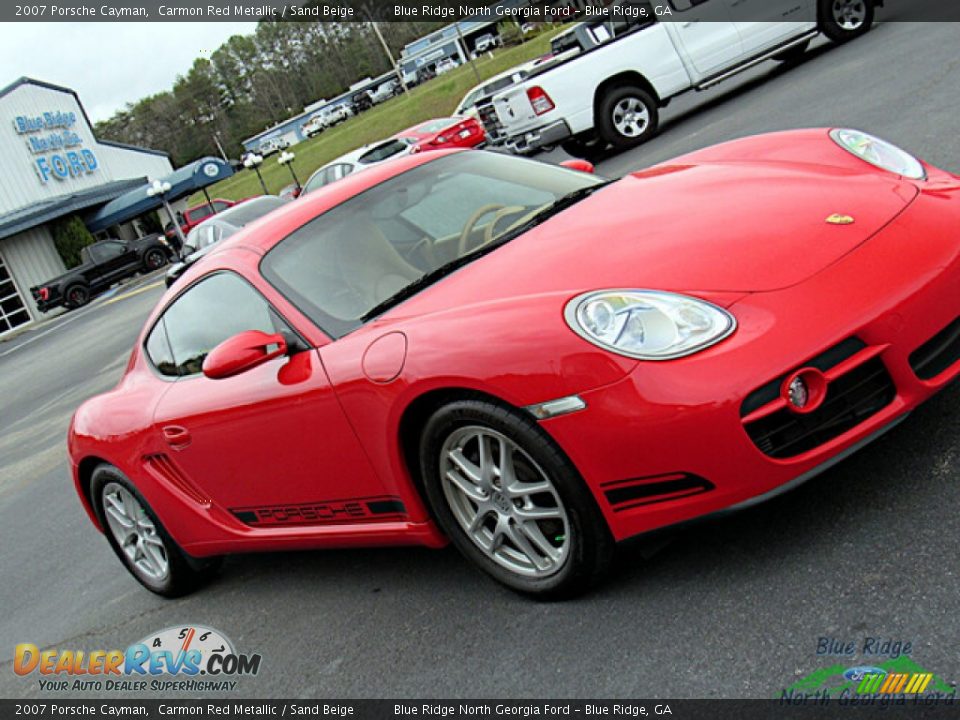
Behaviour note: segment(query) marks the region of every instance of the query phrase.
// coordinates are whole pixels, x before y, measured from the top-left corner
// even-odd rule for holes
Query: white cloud
[[[108,118],[118,109],[145,96],[171,88],[177,76],[187,73],[196,57],[207,57],[232,35],[253,33],[257,23],[183,23],[162,22],[158,23],[0,23],[0,63],[4,76],[0,76],[0,88],[24,75],[77,90],[89,115],[94,122]]]

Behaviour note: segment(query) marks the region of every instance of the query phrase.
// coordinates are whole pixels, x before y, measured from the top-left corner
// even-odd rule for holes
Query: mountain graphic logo
[[[956,687],[937,675],[926,670],[906,655],[876,665],[851,667],[838,664],[816,670],[786,688],[785,693],[811,693],[827,690],[834,697],[845,691],[852,695],[867,694],[920,694],[933,691],[946,694],[956,692]]]

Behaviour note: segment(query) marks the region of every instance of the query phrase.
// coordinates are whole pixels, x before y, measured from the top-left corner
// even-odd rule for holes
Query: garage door
[[[2,256],[0,256],[0,335],[29,322],[31,318],[22,298],[15,285]]]

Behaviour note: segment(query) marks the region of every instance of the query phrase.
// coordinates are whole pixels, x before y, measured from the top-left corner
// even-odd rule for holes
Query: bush
[[[54,223],[52,229],[54,244],[67,269],[75,267],[81,263],[80,252],[82,248],[93,243],[95,239],[78,216],[74,215],[67,218],[61,219]]]
[[[156,212],[149,212],[139,217],[141,226],[146,234],[159,233],[163,233],[163,224]]]

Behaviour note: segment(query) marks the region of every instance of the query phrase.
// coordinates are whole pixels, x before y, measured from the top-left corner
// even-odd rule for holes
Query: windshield
[[[402,152],[407,149],[408,144],[404,141],[395,139],[381,144],[373,148],[359,157],[358,162],[362,164],[369,164],[381,162]]]
[[[277,244],[261,263],[262,274],[330,336],[337,338],[360,326],[371,311],[449,267],[467,262],[491,249],[535,218],[544,220],[551,205],[567,195],[602,184],[599,178],[535,161],[476,151],[444,156],[392,178],[352,198],[306,224]]]
[[[414,128],[413,132],[425,134],[439,132],[455,124],[460,121],[459,119],[449,118],[448,117],[431,120]]]
[[[250,199],[220,213],[218,219],[236,227],[243,227],[275,209],[285,204],[279,197],[267,195]]]

